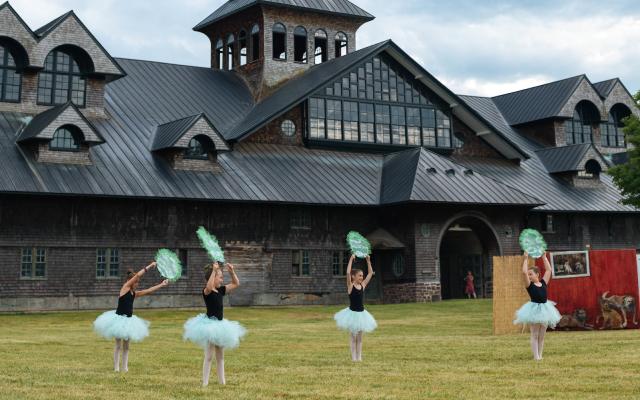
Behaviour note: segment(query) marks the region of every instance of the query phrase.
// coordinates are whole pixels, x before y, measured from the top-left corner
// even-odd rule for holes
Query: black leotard
[[[126,315],[127,317],[131,317],[133,313],[133,304],[135,297],[135,292],[129,291],[127,293],[119,297],[116,312],[117,315]]]
[[[541,282],[542,286],[538,287],[532,281],[529,285],[526,290],[530,296],[531,302],[538,303],[547,303],[547,287],[546,283],[543,278],[540,282]]]
[[[214,317],[219,320],[223,320],[223,298],[226,293],[226,286],[222,286],[217,288],[217,292],[213,291],[206,295],[203,289],[203,296],[207,309],[207,315],[209,318]]]
[[[364,311],[364,288],[358,290],[354,285],[350,294],[349,293],[350,304],[349,309],[356,312],[360,312]]]

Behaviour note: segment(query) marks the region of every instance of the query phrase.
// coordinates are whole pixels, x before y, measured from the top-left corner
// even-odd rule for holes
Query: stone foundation
[[[439,282],[426,282],[424,283],[413,283],[391,284],[383,285],[383,295],[384,303],[388,304],[401,303],[427,302],[440,301],[441,299],[441,287]]]

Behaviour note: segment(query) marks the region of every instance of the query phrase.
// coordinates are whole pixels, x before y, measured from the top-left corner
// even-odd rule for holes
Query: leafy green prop
[[[535,258],[539,258],[543,256],[547,248],[547,245],[543,237],[537,230],[531,229],[526,229],[521,232],[519,239],[520,245],[523,251],[526,251],[531,257]]]
[[[161,275],[167,279],[172,282],[176,281],[181,277],[182,269],[181,263],[178,256],[170,250],[166,249],[160,249],[157,253],[155,258],[157,268]]]
[[[196,233],[200,240],[202,246],[207,252],[213,261],[224,263],[225,259],[224,254],[215,236],[210,234],[204,227],[199,227]]]
[[[371,247],[369,241],[359,233],[355,231],[350,231],[347,236],[347,243],[351,250],[352,254],[359,258],[364,258],[371,253]]]

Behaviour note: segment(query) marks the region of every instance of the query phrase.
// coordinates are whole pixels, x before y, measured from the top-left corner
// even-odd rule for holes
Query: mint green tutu
[[[129,340],[135,342],[140,342],[149,335],[149,322],[134,315],[130,317],[123,315],[117,315],[115,309],[104,313],[97,317],[93,323],[94,331],[101,336],[107,339],[118,339]]]
[[[354,334],[361,332],[365,332],[367,333],[371,332],[377,328],[377,324],[373,316],[366,310],[359,312],[353,311],[348,307],[341,310],[334,315],[334,319],[339,329],[346,330]]]
[[[204,313],[189,319],[184,325],[184,331],[183,338],[199,345],[204,348],[211,344],[227,349],[237,348],[247,331],[241,324],[235,321],[230,321],[226,319],[219,320],[214,317],[210,318]]]
[[[555,306],[555,303],[551,301],[547,301],[546,303],[536,303],[529,301],[516,311],[516,319],[512,322],[515,324],[542,324],[553,329],[557,325],[561,318],[561,315]]]

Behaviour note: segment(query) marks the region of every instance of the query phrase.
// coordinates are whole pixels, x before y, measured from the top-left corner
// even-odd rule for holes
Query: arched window
[[[301,26],[297,26],[294,31],[294,61],[303,63],[307,63],[307,32],[305,28]]]
[[[272,30],[273,50],[273,58],[279,60],[286,60],[287,56],[286,51],[286,29],[283,24],[279,23],[275,23]]]
[[[259,26],[256,24],[252,27],[251,34],[251,51],[252,55],[251,60],[252,61],[258,60],[260,57],[260,30]]]
[[[59,151],[75,151],[79,150],[82,139],[82,134],[80,130],[76,127],[72,126],[64,126],[57,129],[54,134],[52,139],[49,143],[50,150]]]
[[[215,152],[215,146],[210,138],[204,135],[197,135],[189,141],[188,147],[185,153],[185,158],[206,160],[209,158],[209,154]]]
[[[43,70],[39,73],[38,88],[38,103],[46,105],[61,104],[71,101],[76,105],[83,108],[85,105],[86,81],[77,61],[75,57],[66,51],[60,50],[54,50],[46,57]]]
[[[21,74],[17,70],[15,59],[7,47],[0,45],[0,101],[20,101],[21,83]]]
[[[601,143],[603,146],[614,147],[625,147],[625,139],[623,129],[624,125],[623,120],[632,114],[629,108],[622,104],[617,104],[611,108],[608,118],[608,122],[601,125]]]
[[[235,54],[234,50],[235,46],[235,38],[233,34],[229,34],[227,38],[226,52],[227,56],[227,68],[228,70],[232,70],[235,66]]]
[[[241,30],[238,37],[239,45],[240,65],[246,65],[247,63],[247,36],[246,31],[242,30]]]
[[[588,101],[582,101],[577,104],[573,114],[573,118],[565,122],[566,143],[569,145],[573,144],[588,143],[592,142],[592,125],[598,123],[600,118],[598,109],[594,104]]]
[[[335,57],[338,58],[347,54],[348,52],[348,39],[346,35],[342,32],[338,32],[335,37]]]
[[[216,43],[216,54],[217,68],[221,70],[224,69],[224,44],[221,38]]]
[[[320,29],[315,32],[314,37],[314,64],[320,64],[327,61],[327,54],[328,56],[327,47],[327,35],[325,31]]]
[[[600,174],[602,170],[600,163],[593,159],[589,160],[585,163],[585,170],[577,172],[580,178],[593,178],[598,179]]]

